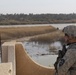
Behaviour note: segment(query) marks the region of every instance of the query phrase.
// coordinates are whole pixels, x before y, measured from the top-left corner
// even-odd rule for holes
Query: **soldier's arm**
[[[76,55],[76,50],[68,49],[70,50],[67,50],[66,54],[64,56],[57,66],[58,74],[59,75],[66,75],[68,72],[70,68],[74,63],[76,61],[76,57],[75,53]]]

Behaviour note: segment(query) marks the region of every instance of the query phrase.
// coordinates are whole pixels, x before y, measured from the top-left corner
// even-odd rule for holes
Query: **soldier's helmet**
[[[72,25],[64,27],[63,32],[67,35],[72,37],[76,37],[76,26]]]

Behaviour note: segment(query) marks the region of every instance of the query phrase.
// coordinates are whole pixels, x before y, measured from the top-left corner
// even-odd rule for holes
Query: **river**
[[[64,23],[66,24],[34,24],[22,25],[0,25],[0,27],[25,27],[38,26],[50,26],[51,25],[57,28],[62,29],[66,26],[71,25],[76,25],[76,23],[66,23],[68,24]]]
[[[59,41],[49,44],[43,44],[45,43],[41,44],[43,43],[39,44],[41,43],[29,42],[23,42],[24,47],[27,52],[31,58],[39,64],[44,66],[51,67],[49,66],[54,66],[55,61],[56,61],[58,49],[59,50],[63,49],[62,48],[62,47]],[[52,50],[50,49],[50,47],[54,47],[56,49]]]
[[[60,42],[55,42],[51,44],[40,44],[33,42],[24,42],[24,47],[25,47],[27,52],[33,60],[34,60],[38,63],[42,65],[50,67],[50,66],[54,66],[55,60],[56,62],[57,54],[55,54],[55,53],[59,52],[57,51],[62,49]],[[43,25],[47,26],[50,26],[51,25],[62,30],[63,28],[69,25],[76,25],[76,23],[73,23],[69,24],[42,24],[32,25],[35,26],[42,26],[40,25],[45,26]],[[55,50],[51,50],[50,51],[49,46],[55,47],[56,48],[56,52]],[[31,26],[30,24],[29,26]]]
[[[51,44],[41,44],[33,42],[23,42],[24,48],[25,48],[27,52],[33,60],[42,65],[50,67],[51,65],[52,67],[55,62],[57,57],[57,54],[54,53],[59,51],[58,50],[62,49],[61,48],[61,44],[59,42],[55,42]],[[68,24],[41,24],[27,25],[6,25],[8,26],[4,25],[0,26],[1,27],[22,27],[29,26],[27,27],[34,26],[50,26],[51,25],[57,28],[62,29],[66,26],[71,25],[76,25],[76,23],[72,23]],[[52,46],[56,48],[56,51],[54,50],[55,51],[51,51],[49,47]]]

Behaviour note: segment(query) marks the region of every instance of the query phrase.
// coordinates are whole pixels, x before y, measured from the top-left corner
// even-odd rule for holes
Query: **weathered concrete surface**
[[[12,75],[12,71],[13,73],[12,68],[12,63],[1,63],[0,66],[0,75]]]
[[[42,66],[38,64],[30,58],[26,51],[24,49],[21,43],[16,43],[16,48],[15,46],[16,50],[16,71],[17,75],[54,75],[54,68],[49,68]],[[47,60],[47,62],[48,62],[48,61]]]
[[[12,62],[13,66],[13,75],[54,75],[54,71],[55,71],[53,67],[51,68],[50,66],[50,68],[42,66],[41,65],[37,63],[33,60],[31,58],[27,53],[22,45],[22,43],[18,42],[7,42],[3,44],[2,47],[2,62]]]
[[[12,66],[13,64],[12,68],[13,66],[13,75],[16,75],[16,64],[15,51],[15,42],[5,42],[2,46],[2,63],[7,63],[12,62]]]

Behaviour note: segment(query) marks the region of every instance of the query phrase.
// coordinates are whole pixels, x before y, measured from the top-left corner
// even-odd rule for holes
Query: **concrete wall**
[[[50,68],[42,66],[33,60],[31,58],[27,53],[22,44],[23,43],[17,42],[7,42],[3,44],[2,47],[2,63],[5,63],[12,62],[13,68],[12,66],[13,70],[12,72],[14,73],[11,75],[54,75],[54,71],[55,71],[53,67],[50,67]]]
[[[5,42],[2,46],[2,63],[7,63],[12,62],[13,74],[14,75],[16,75],[16,64],[15,51],[15,42]]]
[[[12,63],[1,63],[0,66],[0,75],[12,75],[13,71],[12,70]]]
[[[51,68],[47,67],[42,66],[33,60],[32,59],[27,53],[22,44],[23,43],[16,43],[15,47],[16,49],[16,71],[17,75],[54,75],[54,67],[49,67]]]

